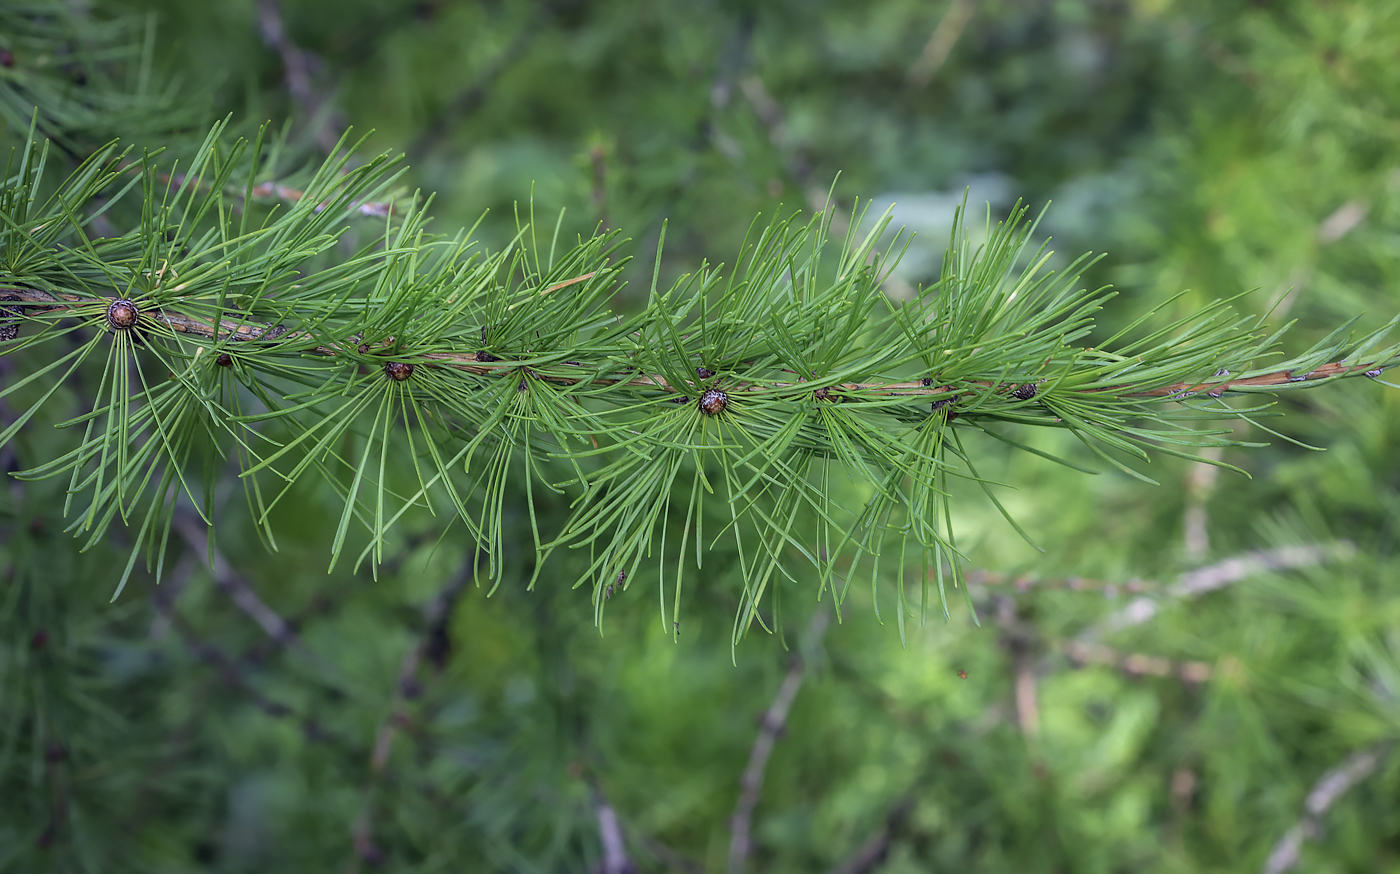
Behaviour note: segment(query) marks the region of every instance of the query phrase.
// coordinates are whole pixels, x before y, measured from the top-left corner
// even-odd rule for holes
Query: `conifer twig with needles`
[[[90,407],[58,418],[75,440],[53,456],[24,461],[21,478],[68,477],[76,530],[93,543],[119,518],[136,532],[120,589],[143,553],[157,578],[175,504],[181,495],[212,523],[210,458],[234,459],[257,530],[274,546],[273,509],[304,475],[320,477],[345,501],[330,550],[334,566],[356,530],[368,534],[356,560],[379,568],[397,521],[416,509],[450,512],[481,550],[484,579],[503,579],[505,506],[512,486],[525,492],[537,578],[557,549],[587,550],[578,582],[590,586],[598,622],[612,596],[648,576],[659,584],[664,626],[677,629],[686,574],[678,557],[694,545],[695,563],[730,540],[742,588],[733,639],[783,614],[760,608],[802,564],[814,571],[817,593],[844,601],[851,579],[897,565],[896,620],[948,609],[948,590],[965,589],[949,483],[972,482],[1033,546],[976,468],[982,436],[1084,471],[1084,463],[1021,443],[1007,427],[1063,429],[1110,468],[1152,483],[1128,461],[1164,454],[1200,461],[1199,447],[1250,445],[1208,421],[1239,419],[1258,425],[1272,394],[1364,374],[1376,378],[1400,361],[1395,320],[1357,338],[1345,324],[1300,354],[1285,356],[1262,318],[1235,315],[1225,300],[1172,320],[1169,301],[1091,346],[1085,344],[1111,294],[1080,285],[1088,255],[1056,269],[1024,206],[986,227],[975,247],[959,210],[938,280],[896,301],[882,290],[903,249],[885,233],[889,221],[835,220],[834,210],[755,221],[734,267],[705,264],[663,286],[660,251],[640,309],[615,308],[625,260],[611,231],[562,244],[561,229],[518,215],[518,236],[497,252],[482,252],[466,234],[428,234],[428,201],[408,197],[386,215],[366,214],[364,204],[382,203],[403,168],[393,155],[351,165],[348,140],[303,180],[275,177],[301,195],[286,205],[255,202],[277,152],[268,132],[228,146],[220,123],[182,164],[105,147],[54,186],[46,181],[47,150],[32,140],[1,193],[0,355],[26,362],[0,395],[17,413],[0,434],[2,444],[64,397],[59,388],[89,372],[99,393]],[[535,496],[571,495],[563,528],[542,529]],[[844,475],[867,491],[863,507],[835,501],[831,477]],[[716,538],[696,527],[712,501],[727,518]]]

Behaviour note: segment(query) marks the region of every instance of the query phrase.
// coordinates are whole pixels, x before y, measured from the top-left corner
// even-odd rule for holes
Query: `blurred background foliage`
[[[170,547],[174,569],[160,586],[137,582],[108,604],[122,542],[78,554],[54,483],[11,483],[0,495],[0,871],[734,871],[736,818],[751,829],[744,868],[755,871],[1400,871],[1400,597],[1400,392],[1359,379],[1285,397],[1269,448],[1226,452],[1252,479],[1161,458],[1152,463],[1160,488],[1109,473],[1093,478],[976,440],[981,473],[1014,486],[1001,499],[1046,552],[1033,553],[977,494],[959,495],[980,626],[965,610],[899,637],[858,593],[831,627],[808,587],[792,587],[786,636],[751,635],[731,662],[728,638],[740,585],[722,561],[689,591],[676,644],[643,586],[613,609],[600,637],[586,595],[548,577],[532,592],[507,584],[489,596],[463,575],[467,550],[426,518],[379,577],[323,568],[339,499],[329,490],[301,489],[279,507],[279,551],[270,555],[236,511],[220,521],[221,560],[211,573],[199,531]],[[775,0],[342,1],[98,2],[78,13],[96,22],[149,12],[157,77],[180,85],[167,136],[232,113],[237,125],[284,118],[308,162],[351,125],[411,159],[411,185],[433,192],[439,231],[476,222],[495,244],[512,235],[516,202],[566,212],[569,229],[621,228],[646,266],[667,220],[666,272],[732,258],[753,215],[869,199],[918,234],[891,293],[935,275],[956,202],[1052,204],[1041,229],[1064,255],[1106,250],[1090,278],[1119,290],[1101,323],[1108,332],[1181,290],[1163,319],[1245,291],[1240,308],[1298,322],[1297,349],[1355,315],[1369,328],[1400,310],[1400,6],[1387,2],[1207,2],[1203,0]],[[16,31],[0,34],[4,77],[63,59],[27,57]],[[773,743],[757,795],[740,790],[755,744]],[[115,134],[158,141],[147,124],[124,118]],[[4,138],[13,145],[28,114],[6,111]],[[541,517],[558,522],[566,508],[541,495]],[[1050,434],[1026,438],[1074,456]],[[513,558],[527,580],[529,547]]]

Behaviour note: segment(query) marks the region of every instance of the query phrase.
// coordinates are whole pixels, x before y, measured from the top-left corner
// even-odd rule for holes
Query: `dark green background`
[[[902,279],[915,284],[936,270],[956,202],[1052,204],[1040,228],[1060,252],[1107,251],[1090,278],[1120,292],[1101,320],[1111,329],[1183,289],[1163,319],[1253,288],[1239,308],[1297,321],[1295,349],[1355,315],[1372,328],[1400,310],[1400,6],[1383,2],[720,2],[282,2],[277,9],[308,76],[309,95],[289,92],[284,57],[261,36],[259,3],[97,3],[96,16],[150,9],[158,22],[155,56],[200,127],[231,111],[238,126],[291,118],[293,140],[310,161],[348,125],[375,132],[369,149],[405,150],[445,232],[487,216],[480,236],[497,245],[512,233],[515,203],[566,213],[573,232],[620,227],[647,266],[667,220],[666,273],[733,257],[751,219],[834,197],[841,209],[869,199],[917,232]],[[459,569],[467,548],[427,522],[382,575],[323,572],[338,507],[330,490],[296,492],[277,519],[281,551],[270,556],[235,511],[219,530],[229,560],[275,610],[295,621],[304,649],[277,647],[214,586],[198,552],[186,551],[161,587],[139,578],[111,605],[111,569],[124,544],[79,555],[56,512],[60,485],[24,483],[0,492],[1,705],[0,871],[591,871],[601,860],[594,804],[600,793],[617,809],[629,853],[643,871],[724,871],[741,769],[791,659],[778,639],[751,634],[731,661],[728,640],[738,588],[722,561],[689,591],[679,643],[661,625],[649,586],[611,607],[605,637],[594,628],[588,595],[547,574],[535,591],[467,589],[444,629],[451,648],[405,688],[399,672],[425,630],[421,609]],[[982,474],[1015,485],[1002,500],[1047,553],[1033,553],[977,494],[962,495],[958,529],[976,577],[1027,576],[1034,585],[980,587],[981,628],[960,610],[900,638],[858,591],[805,663],[805,681],[770,762],[754,821],[753,872],[846,870],[865,842],[886,837],[875,871],[1181,872],[1261,870],[1319,777],[1357,751],[1376,751],[1377,769],[1324,814],[1299,871],[1400,871],[1400,774],[1390,750],[1400,728],[1400,391],[1358,379],[1287,397],[1271,426],[1326,453],[1240,430],[1272,446],[1225,453],[1253,479],[1155,459],[1156,488],[1111,473],[1090,477],[980,443]],[[1071,642],[1128,601],[1127,582],[1158,593],[1184,572],[1250,550],[1341,541],[1355,545],[1350,557],[1248,578],[1196,599],[1168,598],[1153,621],[1103,640],[1110,664],[1080,665]],[[797,645],[816,586],[790,586],[789,645]],[[941,64],[920,74],[920,55],[938,34],[950,48]],[[383,770],[371,766],[377,732],[398,728]],[[1168,677],[1143,675],[1134,655],[1168,660]]]

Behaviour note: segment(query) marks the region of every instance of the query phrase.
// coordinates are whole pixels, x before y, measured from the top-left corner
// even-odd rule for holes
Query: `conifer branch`
[[[1176,400],[1204,394],[1212,398],[1262,389],[1284,389],[1303,383],[1360,375],[1376,380],[1396,362],[1391,359],[1359,363],[1327,362],[1302,372],[1288,368],[1243,378],[1214,381],[1183,381],[1145,389],[1132,382],[1096,387],[1089,391],[1130,398],[1161,398]],[[801,379],[729,384],[724,390],[730,394],[766,394],[788,390],[801,394],[816,393],[819,399],[837,402],[850,395],[948,399],[950,405],[960,397],[973,397],[978,393],[965,385],[1004,395],[1022,390],[1034,397],[1030,383],[968,380],[961,384],[934,384],[930,378],[916,380],[849,382],[815,385]],[[177,332],[210,341],[274,341],[289,347],[314,343],[319,335],[290,330],[284,325],[222,319],[217,324],[165,308],[149,317]],[[693,380],[672,384],[663,373],[646,373],[624,378],[604,376],[616,368],[589,368],[584,362],[565,362],[579,370],[577,375],[566,373],[531,373],[538,380],[563,387],[582,385],[652,388],[672,394],[693,392],[710,378],[702,373]],[[481,376],[517,377],[521,366],[517,361],[497,359],[493,354],[480,351],[428,353],[426,365],[448,367]],[[38,304],[55,311],[69,305],[91,308],[94,299],[75,294],[14,286],[0,286],[0,304]],[[337,356],[350,348],[364,346],[353,335],[338,343],[305,345],[295,351],[308,355]],[[555,283],[538,291],[542,295],[594,278],[596,271]],[[392,349],[396,338],[388,336],[369,349]],[[10,310],[11,324],[25,313]],[[108,298],[107,306],[120,299]]]
[[[947,609],[947,588],[965,588],[949,503],[950,480],[974,482],[1023,537],[985,480],[963,435],[973,431],[1039,455],[1001,430],[1002,425],[1063,428],[1112,467],[1151,482],[1121,458],[1149,459],[1149,450],[1198,460],[1198,446],[1249,445],[1193,421],[1258,418],[1268,405],[1230,406],[1222,398],[1316,385],[1400,364],[1400,345],[1385,340],[1398,321],[1357,339],[1342,327],[1300,355],[1278,361],[1281,332],[1265,333],[1258,319],[1232,317],[1225,302],[1157,328],[1148,315],[1094,346],[1083,345],[1108,294],[1078,285],[1088,257],[1053,271],[1048,248],[1029,249],[1035,225],[1020,207],[973,248],[960,213],[938,282],[897,303],[881,292],[900,251],[881,242],[889,216],[868,226],[855,214],[833,240],[834,211],[756,223],[733,269],[703,265],[663,290],[655,273],[644,308],[631,315],[612,311],[622,261],[611,233],[560,246],[558,225],[543,242],[530,215],[513,243],[494,253],[477,252],[467,238],[428,235],[426,203],[369,215],[401,172],[397,160],[385,155],[351,168],[345,143],[303,182],[274,175],[276,190],[301,193],[288,207],[253,202],[276,169],[266,134],[225,147],[219,124],[181,167],[101,149],[40,201],[47,152],[32,142],[1,192],[0,356],[25,355],[25,376],[0,389],[0,403],[24,396],[30,405],[0,432],[6,444],[86,368],[98,377],[98,401],[63,424],[83,435],[56,457],[34,460],[20,477],[69,476],[71,496],[87,496],[75,527],[93,543],[119,518],[137,535],[123,584],[140,553],[156,562],[180,494],[212,523],[213,458],[235,457],[257,528],[274,545],[270,512],[304,474],[322,477],[345,500],[331,549],[334,564],[358,527],[369,535],[358,561],[382,564],[389,532],[411,509],[450,509],[482,551],[485,577],[499,583],[504,569],[503,516],[508,484],[522,485],[529,508],[536,574],[559,548],[588,550],[579,583],[590,583],[598,621],[612,596],[636,583],[644,559],[657,554],[663,625],[677,630],[685,574],[666,537],[700,562],[715,546],[698,527],[709,501],[723,508],[743,584],[733,639],[766,620],[760,607],[803,563],[814,569],[818,591],[843,601],[852,579],[897,564],[896,619]],[[575,496],[562,531],[542,531],[534,511],[536,488]],[[870,489],[863,508],[837,504],[829,481],[842,471]],[[383,229],[357,251],[331,249],[376,223]],[[916,566],[927,567],[915,608],[902,580]],[[125,233],[114,230],[128,200],[142,203]],[[97,235],[95,216],[114,227]]]

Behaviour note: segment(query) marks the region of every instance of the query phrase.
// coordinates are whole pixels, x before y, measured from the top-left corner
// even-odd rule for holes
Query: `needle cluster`
[[[215,492],[231,471],[268,546],[276,548],[275,507],[305,477],[326,480],[342,501],[329,554],[378,565],[405,513],[449,514],[478,547],[484,577],[502,579],[507,508],[526,507],[538,576],[556,549],[581,549],[599,621],[614,590],[644,583],[660,586],[662,622],[676,620],[687,573],[723,538],[737,553],[746,587],[734,634],[777,616],[777,580],[805,580],[840,605],[854,579],[887,569],[919,579],[918,605],[900,582],[896,615],[920,614],[962,583],[949,482],[974,481],[1000,510],[967,438],[975,432],[1041,455],[1014,435],[1025,427],[1067,430],[1108,467],[1146,479],[1133,465],[1155,451],[1195,458],[1199,446],[1239,445],[1219,423],[1263,413],[1271,393],[1379,371],[1400,362],[1400,345],[1385,340],[1396,322],[1358,339],[1343,327],[1306,352],[1283,361],[1277,332],[1219,302],[1193,317],[1163,325],[1150,312],[1116,335],[1097,337],[1094,315],[1113,295],[1080,284],[1087,256],[1057,268],[1022,206],[972,242],[960,213],[938,281],[897,302],[881,289],[900,252],[881,218],[833,239],[830,212],[755,221],[735,266],[707,265],[663,285],[660,252],[642,308],[614,309],[624,258],[612,232],[567,242],[526,216],[511,244],[488,253],[465,232],[440,236],[427,230],[429,201],[395,192],[401,163],[387,154],[354,165],[348,141],[293,188],[274,181],[276,142],[264,132],[250,141],[230,138],[217,124],[187,161],[108,145],[59,180],[37,136],[9,160],[0,192],[0,359],[9,361],[0,401],[15,410],[0,439],[23,444],[21,478],[67,477],[71,528],[91,546],[120,519],[135,540],[122,585],[141,555],[158,575],[176,506],[186,503],[215,525]],[[572,501],[572,514],[560,530],[544,530],[533,509],[549,491]],[[832,498],[836,478],[854,480],[865,503],[841,507]],[[712,503],[728,524],[706,531]]]

